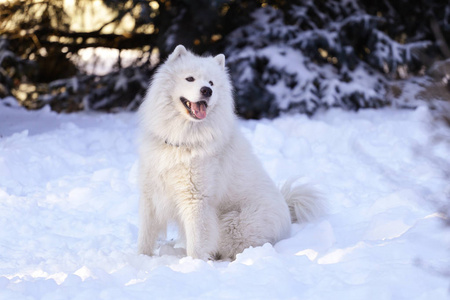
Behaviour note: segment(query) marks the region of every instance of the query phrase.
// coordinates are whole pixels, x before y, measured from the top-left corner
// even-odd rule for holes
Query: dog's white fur
[[[144,101],[139,110],[141,130],[139,172],[141,192],[140,209],[139,253],[152,255],[158,235],[165,232],[167,224],[172,220],[178,223],[181,235],[185,238],[187,255],[194,258],[207,259],[215,258],[232,259],[249,246],[258,246],[267,242],[274,243],[288,236],[290,231],[291,218],[300,221],[305,220],[316,213],[320,206],[312,192],[304,187],[293,187],[290,182],[282,188],[285,198],[269,177],[252,151],[250,145],[239,130],[235,113],[230,80],[225,67],[225,57],[221,54],[214,57],[198,57],[179,45],[155,74]],[[193,102],[201,100],[200,89],[205,86],[211,88],[213,94],[209,98],[205,119],[199,120],[193,118],[180,100],[181,96]],[[193,77],[196,81],[187,81],[187,77]]]

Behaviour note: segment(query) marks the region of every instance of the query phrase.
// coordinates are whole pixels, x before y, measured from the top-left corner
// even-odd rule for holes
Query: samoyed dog
[[[139,253],[153,255],[158,236],[165,233],[167,224],[173,221],[178,224],[181,238],[185,241],[187,255],[201,259],[232,259],[246,248],[276,242],[289,236],[292,221],[304,221],[317,214],[321,206],[311,189],[304,186],[295,186],[290,181],[280,191],[265,171],[241,132],[235,115],[232,88],[225,64],[225,57],[222,53],[214,57],[201,57],[193,54],[179,44],[155,74],[144,101],[139,109],[141,132],[140,144],[139,179],[141,192],[140,207]]]

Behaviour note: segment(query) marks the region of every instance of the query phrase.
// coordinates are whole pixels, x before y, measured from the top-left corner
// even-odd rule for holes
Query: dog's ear
[[[170,55],[169,55],[167,60],[170,61],[172,61],[186,54],[187,52],[186,48],[182,45],[178,45]]]
[[[214,57],[214,58],[219,65],[223,68],[225,68],[225,58],[224,54],[220,54]]]

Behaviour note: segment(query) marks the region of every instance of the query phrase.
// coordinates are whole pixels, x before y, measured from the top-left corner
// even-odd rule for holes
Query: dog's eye
[[[189,82],[191,82],[195,81],[195,78],[191,76],[190,76],[185,79]]]
[[[212,81],[209,81],[209,83],[212,87],[214,85]]]

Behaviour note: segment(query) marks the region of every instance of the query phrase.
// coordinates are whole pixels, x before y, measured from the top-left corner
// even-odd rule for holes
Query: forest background
[[[48,105],[58,113],[85,110],[119,111],[137,109],[152,75],[158,65],[179,43],[200,54],[225,53],[234,87],[238,114],[245,118],[275,117],[286,112],[314,114],[318,110],[336,107],[353,110],[388,106],[403,107],[416,107],[418,98],[439,111],[449,98],[450,84],[450,4],[444,0],[394,0],[373,1],[365,0],[273,1],[221,0],[159,0],[9,0],[0,2],[0,99],[11,95],[24,106],[33,110]]]

